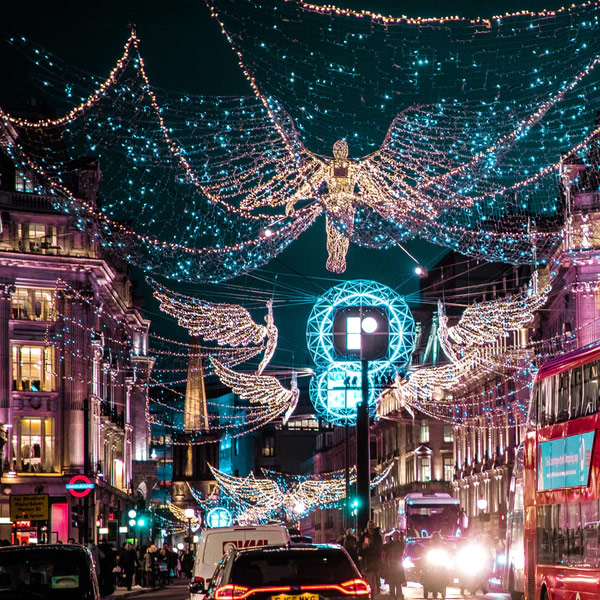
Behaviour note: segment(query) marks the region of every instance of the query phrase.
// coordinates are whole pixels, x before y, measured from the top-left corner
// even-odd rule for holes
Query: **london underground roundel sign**
[[[72,495],[77,498],[82,498],[88,495],[95,486],[87,476],[83,475],[74,475],[66,486],[66,489],[69,490]]]

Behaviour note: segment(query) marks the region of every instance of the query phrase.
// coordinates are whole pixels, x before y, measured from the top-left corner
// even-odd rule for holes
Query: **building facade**
[[[52,541],[74,539],[78,541],[96,540],[101,530],[109,529],[113,541],[126,522],[126,511],[140,496],[147,500],[155,479],[155,466],[149,459],[148,382],[154,360],[148,355],[148,322],[136,307],[126,266],[108,258],[93,237],[77,227],[72,218],[55,210],[51,196],[44,195],[31,173],[16,170],[0,147],[0,421],[4,426],[5,438],[0,500],[0,538],[22,541],[40,539]],[[48,520],[42,523],[21,519],[18,529],[9,513],[10,495],[49,494]],[[82,160],[74,168],[80,197],[96,206],[100,172],[97,160]],[[87,477],[94,488],[82,499],[65,488],[72,478],[79,475]],[[11,144],[10,131],[5,134],[4,145]]]

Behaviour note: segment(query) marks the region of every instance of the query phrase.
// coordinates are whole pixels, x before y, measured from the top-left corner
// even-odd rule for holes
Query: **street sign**
[[[20,495],[10,494],[10,518],[12,522],[27,520],[32,521],[44,521],[49,519],[49,494],[26,494]]]
[[[74,475],[69,482],[65,487],[69,490],[72,495],[77,498],[82,498],[88,495],[95,486],[95,485],[89,478],[84,475]]]

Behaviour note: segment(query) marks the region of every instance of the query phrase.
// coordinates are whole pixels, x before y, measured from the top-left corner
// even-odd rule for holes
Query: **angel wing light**
[[[294,385],[290,390],[284,388],[276,377],[252,374],[242,374],[226,367],[216,359],[211,358],[216,373],[223,383],[229,387],[242,398],[247,400],[253,405],[262,405],[268,408],[271,420],[283,414],[287,414],[290,409],[297,404],[299,393],[298,387]]]
[[[256,354],[264,348],[264,354],[259,366],[258,375],[262,374],[276,350],[278,339],[278,330],[275,324],[273,314],[273,301],[269,300],[267,306],[266,325],[256,324],[247,309],[239,305],[209,302],[196,297],[180,294],[168,289],[151,278],[146,279],[153,289],[153,295],[159,302],[162,311],[177,319],[178,324],[188,330],[191,335],[201,337],[206,340],[236,347],[249,347],[256,346]]]

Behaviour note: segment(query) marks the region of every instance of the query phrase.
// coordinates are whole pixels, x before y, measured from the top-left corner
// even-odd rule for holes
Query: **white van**
[[[288,530],[282,525],[274,524],[270,525],[240,526],[221,528],[206,529],[201,531],[200,538],[197,544],[192,577],[190,584],[190,600],[203,600],[205,593],[200,591],[210,581],[217,565],[225,553],[231,548],[252,548],[261,546],[286,544],[290,542]]]

